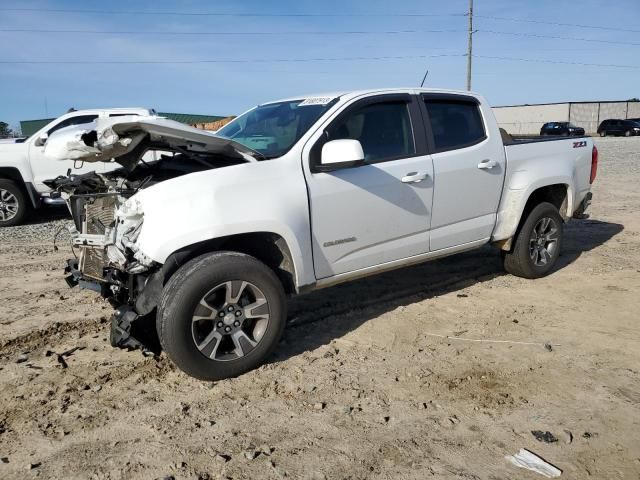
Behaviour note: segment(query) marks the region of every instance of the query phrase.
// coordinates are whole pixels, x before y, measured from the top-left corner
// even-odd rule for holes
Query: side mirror
[[[48,139],[48,134],[45,132],[38,137],[35,142],[35,146],[44,146]]]
[[[317,166],[317,171],[326,172],[342,168],[350,168],[364,165],[364,154],[362,146],[358,140],[348,139],[328,141],[323,145],[321,153],[320,165]]]

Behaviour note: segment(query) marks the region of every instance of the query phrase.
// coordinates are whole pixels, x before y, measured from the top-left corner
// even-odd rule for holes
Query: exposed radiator
[[[83,199],[84,203],[83,208],[84,212],[82,224],[82,234],[93,235],[104,235],[107,228],[112,227],[115,219],[115,211],[118,205],[118,194],[106,194],[108,195],[89,196]],[[79,259],[79,269],[87,277],[97,280],[104,280],[103,270],[107,263],[107,256],[104,248],[95,246],[82,246]]]
[[[79,260],[79,270],[86,276],[98,280],[104,280],[103,270],[106,259],[106,253],[104,248],[92,247],[82,247]]]
[[[107,227],[111,226],[114,221],[114,215],[117,204],[117,195],[111,195],[99,196],[85,202],[85,222],[83,226],[83,233],[92,234],[104,234]]]

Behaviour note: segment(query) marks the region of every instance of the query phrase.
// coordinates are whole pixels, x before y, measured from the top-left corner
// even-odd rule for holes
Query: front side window
[[[477,104],[472,102],[443,100],[427,100],[426,105],[433,134],[436,152],[466,147],[478,143],[486,138],[483,121]]]
[[[79,125],[93,122],[99,116],[95,115],[81,115],[79,116],[71,117],[64,120],[47,131],[48,135],[50,135],[54,132],[63,128],[74,125]]]
[[[284,155],[328,109],[334,105],[337,99],[309,99],[272,103],[259,106],[242,115],[216,132],[216,135],[230,139],[260,153],[266,158],[274,158]]]
[[[407,102],[401,101],[369,104],[350,112],[331,125],[327,130],[327,140],[348,139],[355,139],[361,143],[365,157],[365,162],[372,163],[411,156],[416,152],[409,111]]]

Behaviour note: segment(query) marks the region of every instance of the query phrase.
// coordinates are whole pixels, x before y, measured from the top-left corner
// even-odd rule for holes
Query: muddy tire
[[[174,274],[164,288],[157,316],[157,329],[162,347],[173,362],[187,374],[201,380],[212,381],[237,376],[260,365],[274,349],[282,335],[286,321],[286,298],[282,284],[271,269],[253,257],[235,252],[217,252],[198,257],[185,264]]]
[[[503,263],[506,271],[516,276],[532,279],[548,275],[552,270],[560,253],[563,237],[563,221],[556,207],[544,201],[532,209],[517,232],[514,246],[512,252],[503,252]]]
[[[31,210],[31,206],[28,198],[23,189],[13,181],[5,179],[0,179],[0,228],[5,227],[19,225],[25,220]]]

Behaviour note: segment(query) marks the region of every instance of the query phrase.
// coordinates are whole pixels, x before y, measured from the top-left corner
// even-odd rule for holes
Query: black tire
[[[19,225],[25,220],[31,210],[31,206],[28,198],[23,189],[15,181],[4,179],[0,179],[0,227],[5,227]],[[6,204],[2,197],[11,200],[11,207]],[[15,204],[17,207],[17,211],[13,212]]]
[[[599,137],[606,137],[607,133],[604,129],[603,131],[601,131],[599,135],[601,136]]]
[[[503,252],[503,263],[506,271],[516,276],[532,279],[548,275],[553,269],[561,250],[563,237],[563,221],[556,207],[552,203],[543,202],[534,207],[529,213],[517,232],[513,249],[509,252]],[[532,240],[534,229],[540,227],[542,219],[551,219],[550,225],[554,226],[557,230],[555,243],[549,242],[544,247],[548,254],[542,255],[539,249],[543,246]],[[545,264],[541,265],[542,257],[545,257]],[[543,237],[539,242],[544,243]],[[537,255],[533,250],[538,250]]]
[[[188,262],[175,273],[164,288],[156,319],[158,333],[162,347],[173,362],[187,374],[201,380],[213,381],[236,376],[259,366],[274,349],[281,337],[286,323],[286,298],[282,284],[271,269],[253,257],[235,252],[224,251],[202,255]],[[232,353],[225,353],[224,346],[237,346],[232,334],[221,333],[226,339],[217,340],[212,355],[217,356],[222,349],[221,356],[236,357],[231,359],[211,358],[202,347],[206,340],[198,346],[196,342],[196,323],[193,318],[198,309],[210,309],[215,320],[201,320],[203,328],[211,328],[210,332],[217,329],[216,325],[226,329],[227,314],[218,320],[216,315],[226,310],[228,304],[225,299],[221,307],[211,308],[209,295],[219,295],[215,290],[230,281],[242,283],[242,287],[236,290],[250,296],[249,288],[257,289],[266,304],[261,307],[263,313],[268,310],[267,322],[255,346],[242,356]],[[242,314],[242,325],[237,328],[229,322],[228,327],[240,330],[247,324],[258,321]],[[241,305],[242,299],[239,293],[237,303],[233,303],[238,311],[247,312]],[[210,306],[201,307],[201,301]],[[257,335],[250,339],[256,341]],[[205,334],[206,339],[211,334]]]
[[[627,130],[626,132],[625,130],[624,136],[626,137],[630,137],[632,134],[633,133],[629,130]]]

